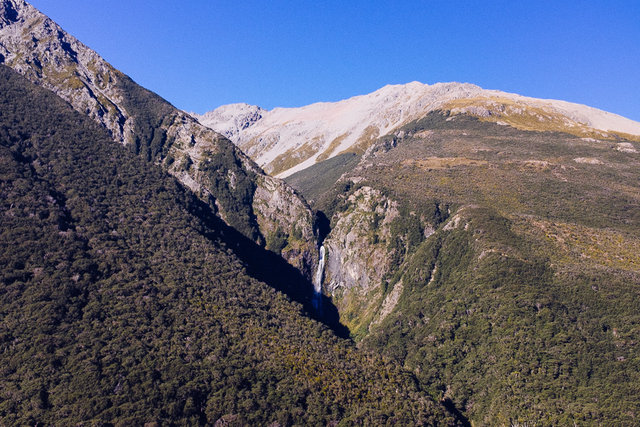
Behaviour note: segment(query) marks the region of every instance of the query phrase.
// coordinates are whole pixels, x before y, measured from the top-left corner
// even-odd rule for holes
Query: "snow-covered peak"
[[[345,151],[362,152],[378,137],[389,133],[408,122],[421,118],[430,112],[440,109],[492,118],[523,114],[538,115],[541,121],[548,120],[557,127],[565,125],[570,127],[640,135],[640,123],[590,107],[561,101],[536,99],[494,90],[486,90],[476,85],[465,83],[438,83],[430,85],[417,82],[404,84],[387,85],[369,94],[357,96],[338,102],[321,102],[297,108],[278,108],[268,111],[244,104],[235,104],[221,107],[200,117],[202,123],[226,135],[267,171],[279,176],[286,176]],[[518,120],[505,121],[517,126]]]
[[[202,124],[213,129],[235,142],[239,133],[251,126],[261,119],[263,115],[266,111],[260,107],[243,103],[236,103],[222,106],[215,109],[202,115],[192,114]]]
[[[270,111],[260,110],[261,118],[245,125],[248,108],[245,104],[224,106],[198,117],[202,123],[227,136],[269,172],[283,176],[305,168],[319,161],[336,155],[345,150],[363,151],[376,138],[439,107],[449,100],[476,96],[483,91],[476,85],[461,83],[440,83],[429,85],[416,82],[406,84],[388,85],[370,94],[357,96],[338,102],[321,102],[297,108],[276,108]]]

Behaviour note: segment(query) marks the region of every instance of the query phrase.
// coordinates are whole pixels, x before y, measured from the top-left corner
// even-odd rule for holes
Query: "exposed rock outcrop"
[[[323,290],[331,296],[340,313],[340,321],[347,326],[356,340],[363,337],[395,309],[404,291],[404,284],[397,273],[403,271],[418,246],[432,235],[439,226],[438,218],[442,215],[433,216],[440,209],[436,205],[432,214],[425,210],[411,210],[406,201],[402,203],[370,183],[360,182],[362,178],[354,176],[342,181],[351,189],[338,196],[339,201],[331,219],[332,229],[323,243],[327,253]]]
[[[363,186],[350,195],[346,202],[347,209],[334,215],[335,224],[324,244],[329,253],[327,265],[327,280],[325,288],[330,294],[340,288],[350,289],[357,285],[365,292],[380,285],[382,278],[388,271],[391,260],[389,256],[387,247],[391,237],[390,225],[399,214],[396,202],[382,195],[379,191],[367,186]]]
[[[314,216],[305,201],[299,197],[295,191],[281,180],[265,175],[260,175],[256,177],[258,185],[253,197],[253,208],[257,215],[257,222],[261,231],[267,239],[267,247],[279,253],[308,278],[312,278],[318,263],[317,242],[317,234],[313,227],[308,226],[314,223]]]
[[[241,132],[258,122],[267,111],[260,107],[242,103],[224,105],[203,115],[191,114],[203,124],[212,123],[216,124],[215,130],[223,135],[233,141],[238,137]]]
[[[347,325],[357,338],[366,333],[372,320],[380,316],[379,311],[387,290],[384,277],[389,271],[394,258],[391,254],[390,243],[392,238],[391,225],[399,215],[398,204],[377,190],[364,185],[348,196],[344,205],[344,210],[336,213],[331,220],[335,224],[323,244],[327,252],[324,287],[325,292],[332,295],[334,303],[339,309],[342,322]]]
[[[285,183],[268,176],[250,159],[223,136],[204,126],[188,114],[177,109],[158,96],[142,88],[109,64],[95,52],[67,33],[53,21],[23,0],[0,0],[0,62],[9,66],[37,84],[49,89],[68,102],[78,111],[89,116],[107,129],[114,140],[130,147],[134,152],[162,166],[216,209],[221,218],[257,243],[263,244],[276,229],[280,236],[289,243],[281,255],[309,276],[317,264],[317,241],[312,214],[306,203]]]

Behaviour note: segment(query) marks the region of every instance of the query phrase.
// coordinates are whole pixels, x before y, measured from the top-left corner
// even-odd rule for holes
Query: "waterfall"
[[[323,245],[321,245],[319,251],[319,261],[317,270],[313,281],[314,291],[313,300],[312,300],[314,308],[318,311],[321,312],[322,283],[325,263],[325,250]]]

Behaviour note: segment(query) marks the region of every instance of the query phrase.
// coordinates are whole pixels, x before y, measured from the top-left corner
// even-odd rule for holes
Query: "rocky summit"
[[[492,122],[527,130],[554,131],[567,132],[578,136],[612,140],[625,135],[640,139],[640,124],[620,116],[582,105],[562,101],[536,99],[494,90],[485,90],[476,85],[459,83],[438,83],[431,85],[414,82],[403,85],[388,85],[372,93],[332,103],[319,103],[297,108],[277,108],[268,112],[255,107],[234,105],[224,106],[198,117],[202,124],[224,133],[268,172],[281,176],[287,176],[324,160],[346,153],[363,154],[378,137],[388,134],[434,111],[448,111],[455,115],[464,114]],[[258,111],[248,121],[245,111]]]

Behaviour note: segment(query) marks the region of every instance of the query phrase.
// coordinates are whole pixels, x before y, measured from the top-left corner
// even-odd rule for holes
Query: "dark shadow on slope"
[[[327,325],[342,337],[349,337],[349,330],[339,323],[338,311],[328,298],[323,297],[321,314],[316,313],[312,306],[313,285],[296,269],[278,255],[255,243],[260,235],[250,204],[246,202],[247,194],[253,194],[252,188],[246,188],[244,192],[237,189],[233,190],[224,186],[220,189],[213,185],[209,187],[218,202],[222,202],[229,212],[235,213],[232,219],[234,228],[225,223],[213,213],[211,206],[199,200],[193,208],[192,213],[199,217],[208,227],[207,238],[219,238],[242,260],[249,275],[288,295],[291,299],[302,304],[309,316]],[[128,77],[121,74],[119,84],[127,96],[123,101],[126,110],[135,112],[136,122],[136,140],[131,148],[138,155],[150,162],[161,162],[167,157],[169,148],[173,142],[161,128],[163,122],[171,121],[177,111],[171,104],[156,94],[140,86]],[[218,153],[213,165],[225,165],[225,170],[232,170],[237,177],[246,177],[245,181],[251,180],[239,163],[235,151],[235,146],[230,142],[218,146]],[[216,182],[217,166],[211,171],[212,182]],[[254,236],[254,241],[244,236]]]
[[[220,188],[216,185],[208,186],[214,197],[231,213],[233,228],[222,221],[213,212],[211,207],[194,196],[198,201],[192,207],[192,213],[200,218],[208,228],[208,238],[220,239],[242,260],[249,275],[288,295],[291,299],[302,304],[309,316],[324,323],[331,328],[340,336],[345,337],[349,335],[347,329],[338,322],[337,310],[328,302],[323,301],[324,313],[318,315],[313,309],[312,302],[313,286],[301,273],[278,255],[265,249],[254,242],[260,236],[247,195],[253,193],[251,186],[245,186],[244,191],[231,189],[225,184]],[[163,123],[169,123],[174,120],[178,111],[168,102],[156,94],[140,86],[125,75],[119,75],[119,85],[128,96],[122,101],[128,112],[134,112],[136,127],[136,139],[131,147],[135,154],[150,162],[162,162],[166,159],[173,142],[162,128]],[[222,173],[231,169],[237,177],[244,177],[244,182],[251,183],[252,177],[248,176],[238,161],[233,143],[218,145],[217,157],[213,163],[216,167],[211,171],[212,183],[224,181],[219,179],[218,165],[223,165]],[[252,236],[254,240],[244,236]]]
[[[331,230],[330,227],[330,220],[323,211],[315,211],[315,226],[317,230],[318,236],[318,240],[319,244],[323,244],[322,243]]]
[[[256,279],[289,296],[292,300],[302,304],[309,317],[321,322],[333,330],[339,337],[348,338],[350,334],[348,328],[340,323],[337,309],[329,297],[323,295],[321,304],[323,308],[322,313],[317,313],[312,304],[313,290],[313,284],[279,255],[260,246],[235,229],[229,226],[213,213],[207,204],[194,197],[194,206],[190,207],[191,213],[197,216],[208,226],[208,230],[204,233],[206,237],[212,240],[220,240],[237,255],[244,264],[248,274]]]
[[[451,399],[445,397],[441,402],[447,411],[456,418],[456,419],[462,426],[467,427],[471,427],[471,423],[469,421],[455,405]]]
[[[2,4],[4,10],[4,14],[3,14],[5,18],[9,23],[18,21],[17,20],[19,15],[17,11],[10,2],[4,2],[3,6]]]

